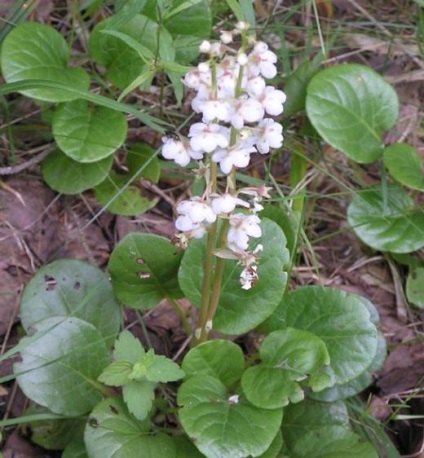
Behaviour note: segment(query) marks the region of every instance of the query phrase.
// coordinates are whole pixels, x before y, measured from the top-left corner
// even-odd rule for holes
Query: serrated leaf
[[[420,209],[415,209],[413,199],[397,185],[389,185],[383,190],[379,187],[369,188],[357,194],[349,205],[347,214],[349,223],[359,238],[365,243],[376,250],[400,253],[408,253],[424,247],[424,212]]]
[[[114,345],[114,349],[113,356],[115,360],[120,361],[128,361],[134,364],[138,362],[145,354],[145,351],[141,343],[130,331],[124,331],[120,333]]]
[[[383,149],[383,143],[382,134],[393,126],[397,119],[399,102],[395,90],[379,75],[370,68],[362,65],[354,64],[341,64],[323,70],[314,76],[307,88],[306,109],[309,118],[312,124],[326,142],[344,153],[353,160],[360,163],[372,163],[381,156]]]
[[[112,386],[122,386],[130,381],[128,377],[130,375],[133,366],[131,362],[127,361],[114,361],[107,367],[103,371],[98,378],[99,381],[107,385]]]
[[[53,116],[52,125],[52,131],[56,142],[61,150],[72,159],[76,161],[85,163],[96,162],[111,155],[122,145],[125,140],[127,131],[127,125],[125,117],[122,113],[103,107],[90,107],[86,101],[82,100],[76,100],[59,105]]]
[[[210,375],[220,380],[224,385],[229,386],[240,380],[245,365],[243,353],[240,347],[231,341],[221,340],[213,340],[202,343],[190,350],[186,355],[182,363],[182,368],[186,374],[186,378],[198,375]]]
[[[370,319],[370,315],[361,298],[339,290],[316,286],[300,287],[295,291],[286,295],[272,315],[265,323],[265,327],[269,332],[284,329],[288,327],[305,330],[319,337],[326,345],[330,359],[330,365],[336,377],[336,385],[343,384],[354,379],[364,372],[372,363],[376,355],[378,344],[378,332]]]
[[[153,405],[155,384],[147,381],[134,381],[127,384],[123,387],[123,398],[129,411],[139,420],[144,420],[148,415]]]
[[[111,399],[106,399],[96,406],[89,418],[87,423],[84,438],[89,458],[139,458],[141,449],[143,452],[143,458],[175,458],[176,454],[174,443],[170,437],[165,434],[161,433],[156,434],[149,431],[149,421],[141,422],[135,419],[128,411],[124,403],[116,398]]]
[[[178,254],[175,246],[165,238],[150,234],[132,233],[126,236],[115,248],[111,255],[108,266],[109,271],[112,278],[112,282],[115,293],[120,300],[128,306],[138,309],[148,309],[158,304],[162,299],[167,297],[176,298],[181,297],[182,293],[178,286],[177,273],[182,254]]]
[[[410,271],[407,278],[406,287],[406,293],[408,300],[413,304],[420,308],[424,308],[424,267],[418,267]]]
[[[71,88],[82,91],[87,91],[89,87],[89,76],[82,68],[69,68],[67,65],[70,54],[68,46],[63,36],[53,28],[39,23],[31,22],[25,22],[14,28],[7,36],[2,44],[1,61],[2,74],[7,83],[19,82],[30,79],[50,81],[62,85],[66,88]],[[49,88],[39,88],[19,91],[24,95],[40,100],[50,102],[61,102],[73,100],[77,96],[53,86]]]
[[[213,325],[215,329],[228,334],[242,334],[256,327],[268,317],[276,307],[283,293],[287,280],[287,275],[283,270],[289,260],[289,253],[286,247],[286,239],[283,232],[277,224],[265,218],[261,220],[262,236],[259,240],[255,239],[251,248],[259,243],[265,248],[259,253],[258,273],[259,279],[256,285],[249,290],[243,290],[240,285],[240,274],[243,268],[234,261],[226,261],[223,276],[224,280],[222,285],[220,298]],[[202,279],[202,271],[199,267],[203,262],[206,255],[206,238],[199,240],[192,240],[184,255],[178,275],[180,285],[186,296],[194,305],[199,306],[201,301]]]
[[[383,154],[383,160],[384,164],[393,178],[402,184],[416,190],[424,191],[424,166],[416,150],[408,144],[402,143],[396,143],[385,148]]]
[[[250,404],[241,396],[234,400],[228,393],[224,384],[216,378],[204,375],[198,375],[190,378],[182,384],[178,391],[177,401],[182,406],[179,412],[179,418],[184,429],[191,438],[198,449],[208,458],[240,458],[251,455],[255,456],[259,455],[267,450],[278,432],[283,414],[282,409],[267,410],[257,408]]]
[[[44,181],[55,191],[65,194],[78,194],[94,187],[105,179],[111,168],[113,160],[113,156],[111,156],[99,161],[91,163],[82,163],[74,160],[58,150],[48,155],[42,162],[42,173]]]
[[[52,316],[70,317],[74,316],[94,325],[103,336],[106,342],[111,345],[119,329],[121,322],[121,309],[114,296],[111,284],[105,274],[98,268],[83,261],[63,259],[52,263],[40,268],[24,289],[21,301],[20,316],[21,322],[27,333],[41,321]]]
[[[83,415],[90,411],[102,397],[101,393],[97,386],[97,379],[102,371],[108,364],[108,352],[103,338],[94,326],[77,318],[52,317],[37,323],[34,327],[42,336],[31,345],[21,351],[22,361],[14,364],[14,372],[17,376],[18,384],[27,397],[55,413],[71,416]]]
[[[180,368],[178,364],[169,359],[162,355],[155,355],[155,356],[151,364],[147,367],[146,378],[148,381],[161,383],[165,383],[175,381],[183,378],[185,375],[184,371]]]

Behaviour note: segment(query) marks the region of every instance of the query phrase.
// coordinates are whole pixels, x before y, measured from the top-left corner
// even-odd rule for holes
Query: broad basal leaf
[[[181,385],[178,392],[177,402],[182,406],[179,412],[179,418],[184,429],[191,438],[198,449],[208,458],[242,458],[250,455],[257,456],[266,451],[271,444],[279,429],[283,414],[282,409],[266,410],[255,407],[246,401],[243,396],[229,395],[225,386],[221,381],[213,377],[205,375],[198,375],[190,378]]]
[[[111,284],[105,274],[98,268],[83,261],[66,259],[57,261],[40,268],[25,288],[22,296],[20,312],[21,322],[28,333],[41,321],[52,316],[68,317],[75,316],[90,323],[98,329],[108,344],[112,344],[119,330],[121,319],[121,309],[114,296]]]
[[[383,154],[383,161],[389,172],[393,178],[402,184],[416,190],[424,191],[424,166],[416,150],[408,144],[402,143],[396,143],[385,148]]]
[[[240,379],[243,372],[245,363],[243,353],[240,347],[231,341],[223,340],[213,340],[202,343],[190,350],[186,355],[182,363],[182,368],[185,372],[187,378],[197,375],[210,375],[220,380],[224,385],[229,386],[236,382]]]
[[[50,81],[61,84],[65,88],[70,88],[82,91],[87,91],[89,87],[89,76],[82,68],[68,68],[68,60],[70,56],[70,52],[64,37],[53,28],[39,23],[27,22],[15,27],[7,36],[2,44],[1,61],[2,74],[7,83],[19,82],[29,79]],[[20,93],[32,98],[50,102],[62,102],[72,100],[77,97],[67,91],[63,91],[55,87],[24,90]]]
[[[103,396],[97,386],[97,378],[108,363],[108,352],[104,339],[94,326],[77,318],[52,317],[37,323],[34,327],[40,337],[33,343],[22,350],[21,355],[22,361],[14,364],[14,372],[17,376],[18,384],[27,397],[55,413],[71,416],[83,415],[90,411]]]
[[[410,196],[397,185],[388,185],[384,190],[380,187],[369,188],[357,194],[352,201],[348,208],[348,222],[361,240],[368,245],[377,250],[398,253],[408,253],[424,247],[424,214],[423,210],[414,206],[414,202]]]
[[[113,160],[113,155],[99,161],[90,163],[82,163],[74,160],[58,150],[48,155],[42,162],[42,173],[44,181],[55,191],[65,194],[77,194],[92,188],[104,180],[108,174],[111,168]]]
[[[313,77],[307,89],[306,108],[309,119],[315,128],[326,142],[344,153],[353,160],[360,163],[372,163],[381,156],[383,149],[383,143],[382,134],[393,126],[398,116],[398,99],[395,90],[380,76],[370,68],[362,65],[354,64],[341,64],[326,69],[320,72]]]
[[[330,366],[336,377],[336,385],[345,383],[356,378],[365,371],[372,363],[376,355],[378,344],[378,332],[370,319],[370,315],[361,298],[339,290],[316,286],[301,287],[284,297],[275,311],[265,324],[268,331],[273,331],[292,327],[298,329],[303,329],[317,336],[325,343],[330,359]]]
[[[177,298],[182,296],[177,280],[177,272],[181,258],[181,254],[177,254],[175,246],[165,238],[150,234],[132,233],[126,236],[117,246],[112,253],[108,266],[112,279],[113,287],[118,299],[128,306],[138,309],[148,309],[158,304],[161,299],[168,297]]]
[[[122,145],[125,140],[127,131],[127,125],[125,117],[122,113],[111,109],[99,106],[89,106],[85,100],[77,100],[60,105],[55,111],[52,122],[52,129],[55,140],[62,151],[73,160],[85,163],[96,162],[111,155]]]
[[[270,315],[277,305],[283,293],[287,279],[287,274],[282,270],[289,262],[289,255],[284,234],[277,224],[265,218],[261,220],[262,236],[260,240],[256,239],[254,245],[261,243],[265,249],[259,253],[258,272],[259,280],[255,286],[249,290],[243,290],[240,285],[240,274],[243,268],[234,261],[227,260],[225,265],[220,298],[213,325],[217,330],[229,334],[240,334],[248,331],[256,327]],[[179,282],[186,296],[194,305],[199,306],[201,299],[202,277],[202,266],[206,253],[206,238],[199,240],[192,240],[184,255],[179,272]]]
[[[413,304],[420,308],[424,308],[424,267],[418,267],[410,271],[407,278],[406,287],[406,294],[409,301]]]
[[[141,450],[143,458],[176,458],[176,452],[174,444],[171,438],[163,433],[151,433],[149,430],[149,421],[142,422],[135,419],[128,411],[124,403],[119,398],[106,399],[96,406],[90,415],[86,427],[84,438],[89,458],[140,458]]]

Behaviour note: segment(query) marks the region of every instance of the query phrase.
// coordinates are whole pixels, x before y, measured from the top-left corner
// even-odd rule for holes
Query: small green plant
[[[177,205],[176,238],[173,242],[154,234],[130,233],[113,249],[108,265],[110,280],[97,268],[79,260],[59,260],[41,268],[25,288],[21,304],[21,322],[28,335],[16,347],[22,359],[14,365],[14,374],[22,391],[34,404],[24,420],[32,424],[34,441],[48,449],[64,449],[62,457],[207,457],[211,458],[276,457],[378,457],[375,447],[353,430],[345,401],[370,385],[373,373],[383,365],[386,349],[375,307],[366,298],[321,286],[308,286],[289,291],[288,282],[296,257],[300,219],[295,209],[270,204],[272,190],[262,182],[257,185],[240,184],[238,172],[248,165],[254,153],[267,154],[283,145],[282,126],[271,117],[282,115],[286,94],[264,80],[276,77],[277,56],[253,34],[254,18],[251,2],[227,0],[239,20],[235,29],[222,31],[219,42],[209,42],[211,19],[207,1],[121,1],[115,15],[100,22],[92,31],[88,46],[92,60],[105,69],[100,77],[104,95],[88,92],[91,77],[82,69],[68,67],[69,47],[55,29],[28,22],[11,31],[3,43],[1,62],[6,83],[2,93],[18,91],[52,110],[52,133],[59,150],[45,159],[42,167],[44,180],[56,191],[74,194],[91,188],[99,202],[119,214],[137,214],[154,206],[131,185],[141,176],[157,182],[160,172],[156,152],[144,145],[133,145],[126,153],[126,176],[111,169],[114,155],[125,141],[127,124],[122,112],[132,114],[151,128],[163,133],[165,123],[121,100],[165,74],[174,90],[177,103],[183,99],[183,85],[196,94],[191,105],[198,119],[188,129],[187,137],[179,132],[163,135],[162,156],[196,175],[191,196]],[[290,114],[306,108],[307,117],[321,138],[357,163],[380,161],[399,184],[422,191],[423,179],[416,171],[418,157],[407,145],[383,145],[382,134],[396,122],[398,101],[395,92],[378,74],[361,65],[340,65],[322,70],[314,63],[302,66],[285,82]],[[423,216],[408,193],[398,185],[387,184],[385,174],[381,186],[363,190],[354,197],[348,209],[348,221],[363,241],[376,250],[405,254],[423,247]],[[187,335],[189,350],[174,361],[145,347],[127,330],[121,332],[121,304],[140,312],[156,307],[164,299],[177,311]],[[256,350],[246,354],[240,336],[253,331],[258,335]],[[204,58],[197,67],[185,67],[198,56],[198,47]],[[193,305],[189,313],[180,305],[183,297]],[[401,156],[402,167],[396,166],[396,155]],[[417,287],[411,280],[409,289],[415,293]]]

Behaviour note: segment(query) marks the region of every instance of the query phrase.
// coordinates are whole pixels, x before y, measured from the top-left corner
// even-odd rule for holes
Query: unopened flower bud
[[[211,43],[209,41],[205,40],[200,44],[199,48],[200,52],[205,53],[209,53],[211,48]]]

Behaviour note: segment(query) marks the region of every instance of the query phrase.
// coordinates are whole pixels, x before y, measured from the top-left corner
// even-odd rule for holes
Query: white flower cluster
[[[175,134],[163,137],[162,155],[182,166],[187,166],[191,160],[218,163],[223,174],[229,175],[236,169],[248,166],[253,153],[268,154],[271,148],[281,148],[283,140],[282,126],[269,117],[281,115],[286,97],[282,91],[266,85],[265,78],[276,77],[276,56],[264,42],[256,41],[249,45],[251,49],[248,55],[242,48],[238,52],[227,46],[236,34],[244,33],[249,25],[240,22],[234,31],[221,33],[221,42],[211,43],[205,40],[200,46],[200,51],[208,55],[208,59],[186,74],[182,82],[196,93],[191,105],[193,110],[202,116],[201,121],[190,126],[187,140]],[[248,253],[249,237],[257,238],[261,237],[260,218],[255,214],[263,208],[259,202],[268,195],[268,188],[245,188],[238,190],[231,189],[220,195],[211,192],[212,187],[208,185],[204,195],[181,202],[177,207],[178,216],[176,226],[185,239],[202,237],[218,217],[228,219],[227,252],[217,255],[239,260],[245,267],[240,278],[243,289],[250,289],[257,279],[255,260],[256,253]],[[249,203],[238,196],[245,193],[249,199]],[[245,212],[233,212],[238,207],[244,208]]]

